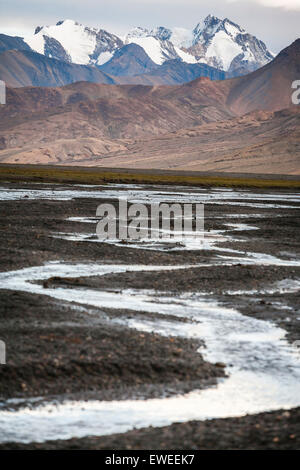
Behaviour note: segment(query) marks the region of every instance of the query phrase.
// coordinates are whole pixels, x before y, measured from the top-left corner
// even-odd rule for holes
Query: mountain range
[[[119,85],[79,82],[60,87],[29,87],[7,88],[7,105],[0,107],[0,162],[15,163],[36,163],[122,167],[226,170],[272,173],[283,173],[300,174],[300,107],[291,103],[291,83],[300,77],[300,38],[270,62],[254,72],[235,78],[213,81],[204,76],[178,86],[139,85],[135,84]],[[138,48],[141,71],[146,70],[140,76],[156,73],[152,63]],[[83,67],[94,70],[94,65],[76,65],[65,61],[67,67]],[[167,68],[179,60],[173,58],[159,66]],[[28,51],[6,51],[2,53],[27,54],[38,54]],[[122,55],[116,54],[115,59],[121,61]],[[45,60],[60,60],[51,59],[39,54]],[[188,66],[199,66],[198,62]]]
[[[204,76],[214,80],[220,80],[249,73],[269,63],[274,57],[264,43],[227,18],[221,19],[209,15],[191,30],[180,28],[169,29],[161,26],[151,29],[137,27],[130,31],[123,37],[101,29],[91,28],[71,20],[63,20],[52,26],[38,26],[34,33],[21,38],[0,34],[0,78],[10,86],[59,86],[83,80],[99,83],[173,85],[187,82],[198,77]]]

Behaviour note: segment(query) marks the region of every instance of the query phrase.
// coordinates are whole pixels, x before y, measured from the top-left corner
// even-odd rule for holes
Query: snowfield
[[[243,28],[226,18],[222,20],[213,16],[209,15],[192,30],[179,27],[169,29],[162,26],[150,29],[140,27],[132,28],[124,38],[108,32],[102,29],[90,28],[69,19],[59,22],[55,25],[38,27],[34,34],[26,36],[24,40],[34,51],[61,60],[83,65],[94,65],[101,66],[110,60],[116,51],[120,50],[125,44],[135,43],[141,47],[154,63],[161,65],[168,60],[180,60],[188,64],[205,63],[224,71],[231,71],[242,66],[251,71],[264,65],[274,58],[273,54],[268,50],[264,43],[247,33]]]

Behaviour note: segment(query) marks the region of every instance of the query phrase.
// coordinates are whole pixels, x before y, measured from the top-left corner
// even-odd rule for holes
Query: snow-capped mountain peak
[[[146,37],[150,36],[150,30],[140,27],[135,27],[129,31],[126,37],[125,42],[135,38]]]
[[[160,64],[167,60],[174,59],[179,59],[189,63],[205,63],[212,66],[231,73],[245,73],[256,69],[264,65],[273,59],[273,55],[266,47],[264,43],[248,33],[239,25],[227,18],[222,19],[209,14],[206,18],[198,23],[192,31],[184,28],[177,28],[169,29],[162,26],[152,29],[148,29],[139,27],[135,28],[128,33],[125,39],[125,43],[134,42],[142,47],[155,63]]]
[[[105,57],[105,61],[110,59],[115,51],[124,45],[120,38],[101,29],[87,27],[71,19],[67,19],[58,22],[52,26],[37,27],[34,34],[24,38],[24,41],[35,51],[50,57],[78,64],[99,64],[103,63],[103,54]]]
[[[208,15],[204,20],[204,21],[197,24],[193,31],[194,38],[193,41],[193,45],[199,43],[204,43],[208,40],[213,38],[218,32],[223,31],[233,39],[235,39],[238,34],[243,34],[247,32],[238,25],[227,18],[222,20],[212,15]]]
[[[173,41],[173,30],[161,26],[151,29],[151,30],[139,27],[132,29],[127,35],[125,39],[125,44],[135,43],[142,47],[154,63],[161,65],[168,60],[181,60],[187,63],[197,63],[195,57],[182,49],[181,47],[176,45]]]
[[[194,55],[199,62],[204,61],[210,65],[226,71],[233,72],[238,69],[247,71],[251,71],[264,65],[273,59],[273,55],[266,47],[264,43],[248,33],[241,27],[227,18],[223,20],[209,14],[202,22],[199,22],[193,31],[193,38],[192,45],[186,49],[188,52]]]
[[[163,41],[170,40],[170,39],[172,35],[172,30],[169,29],[162,26],[161,26],[151,30],[151,35]]]
[[[209,15],[190,30],[180,27],[168,28],[161,26],[150,29],[139,26],[129,31],[123,39],[102,29],[87,27],[71,19],[62,20],[51,26],[38,26],[33,34],[23,39],[33,50],[50,57],[73,63],[89,65],[103,65],[111,59],[115,52],[119,50],[126,44],[134,43],[143,48],[146,53],[154,63],[160,65],[169,60],[178,60],[188,63],[204,63],[234,75],[250,72],[264,65],[273,59],[273,54],[269,51],[264,43],[245,31],[242,27],[227,18],[222,19]]]
[[[246,31],[240,26],[233,22],[227,18],[226,18],[222,21],[222,25],[225,31],[234,38],[239,34],[246,34]]]
[[[193,31],[194,38],[193,41],[193,45],[194,45],[200,42],[204,42],[204,37],[207,36],[213,36],[217,31],[222,22],[223,21],[214,16],[210,15],[208,15],[205,19],[197,24]]]
[[[185,28],[179,27],[174,27],[172,30],[172,35],[170,39],[175,46],[181,48],[187,48],[191,46],[194,38],[193,31]]]

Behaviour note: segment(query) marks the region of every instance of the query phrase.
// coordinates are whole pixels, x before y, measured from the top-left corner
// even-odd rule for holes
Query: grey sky
[[[136,26],[152,27],[162,25],[168,27],[180,26],[190,28],[210,13],[220,17],[227,17],[243,26],[246,30],[266,42],[270,49],[276,53],[300,36],[300,0],[211,0],[207,1],[199,0],[0,0],[0,32],[13,35],[22,35],[34,30],[37,25],[55,24],[59,20],[70,18],[87,25],[105,29],[116,33],[123,34],[130,28]]]

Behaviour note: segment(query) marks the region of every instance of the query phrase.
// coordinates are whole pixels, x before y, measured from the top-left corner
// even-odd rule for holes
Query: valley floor
[[[39,430],[45,442],[38,442],[29,424],[20,432],[15,416],[26,406],[34,412],[40,406],[70,402],[113,401],[160,399],[163,414],[165,399],[196,390],[208,390],[218,383],[226,383],[237,368],[267,376],[271,370],[280,387],[280,378],[286,368],[292,371],[281,380],[288,380],[298,370],[293,361],[300,361],[294,343],[300,339],[300,285],[299,191],[255,189],[244,191],[226,189],[174,188],[163,186],[114,185],[90,186],[71,184],[2,183],[0,190],[0,225],[1,235],[0,258],[0,306],[1,314],[0,337],[7,344],[7,365],[0,365],[0,449],[300,449],[299,403],[289,387],[283,388],[283,395],[288,392],[286,402],[280,397],[270,412],[251,412],[246,416],[197,420],[197,411],[195,420],[163,426],[146,427],[118,433],[113,426],[110,435],[85,434],[61,437],[57,424],[57,439],[50,438],[47,428]],[[132,198],[152,194],[156,197],[176,197],[176,190],[181,195],[205,200],[205,231],[215,240],[198,250],[184,248],[179,245],[162,249],[140,246],[97,242],[93,221],[98,203],[107,202],[116,204],[116,198],[129,192]],[[257,343],[257,357],[249,350],[237,365],[228,363],[227,357],[240,356],[243,338],[224,347],[224,360],[212,360],[210,341],[218,347],[221,340],[225,344],[227,334],[213,338],[181,333],[197,326],[197,318],[181,315],[180,304],[185,305],[185,312],[193,311],[195,299],[201,304],[213,298],[212,314],[227,315],[234,309],[241,327],[248,321],[244,334],[262,323],[273,341],[266,350],[272,349],[269,363],[259,356],[265,336]],[[210,321],[209,309],[199,323],[200,327]],[[168,311],[160,311],[164,297],[170,306]],[[100,266],[111,267],[105,275],[99,275]],[[276,340],[276,335],[283,329],[287,337]],[[284,343],[283,350],[277,354],[275,346]],[[39,272],[34,274],[30,269],[39,266]],[[95,273],[87,272],[91,265]]]

